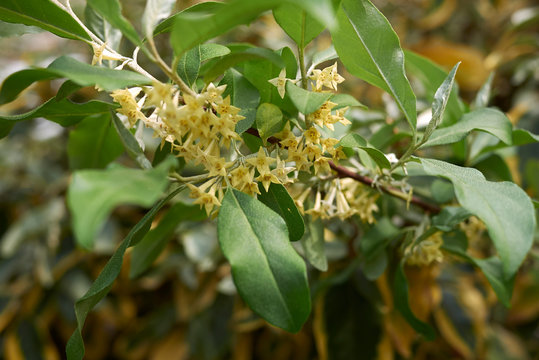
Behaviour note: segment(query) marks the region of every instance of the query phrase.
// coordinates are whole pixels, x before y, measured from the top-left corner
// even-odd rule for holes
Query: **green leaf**
[[[154,28],[160,21],[168,17],[172,11],[176,3],[176,0],[147,0],[145,9],[142,18],[142,27],[144,35],[148,38],[153,37]]]
[[[484,147],[479,152],[476,156],[490,152],[500,149],[506,148],[512,146],[520,146],[539,142],[539,135],[534,134],[524,129],[513,129],[512,134],[512,141],[507,144],[503,142],[498,142],[498,144]]]
[[[116,114],[112,112],[112,118],[114,126],[122,144],[130,157],[137,162],[142,169],[151,169],[152,167],[151,162],[148,160],[138,142],[134,136],[123,124]]]
[[[286,94],[292,102],[297,109],[302,113],[306,115],[314,112],[320,108],[324,102],[328,100],[332,97],[332,93],[326,93],[314,92],[306,90],[294,84],[290,81],[286,81]]]
[[[21,24],[11,23],[0,21],[0,37],[9,37],[18,36],[22,35],[27,34],[39,33],[44,31],[40,28],[32,26],[28,26]]]
[[[290,237],[290,241],[297,241],[301,239],[305,231],[303,219],[288,192],[284,186],[280,184],[271,183],[267,193],[263,186],[259,185],[260,191],[261,192],[257,199],[270,208],[283,218],[287,226]]]
[[[432,225],[442,231],[447,232],[451,231],[456,226],[466,219],[471,216],[470,212],[464,208],[459,206],[447,206],[442,209],[440,213],[432,218]]]
[[[27,0],[23,1],[17,0],[2,0],[0,3],[0,20],[12,23],[17,23],[39,27],[61,37],[78,40],[86,41],[90,41],[91,39],[84,29],[64,10],[49,0]]]
[[[531,247],[536,223],[534,209],[530,199],[523,190],[513,183],[507,182],[488,182],[479,171],[471,168],[464,168],[437,160],[427,159],[419,159],[424,169],[430,175],[439,176],[449,179],[454,185],[457,198],[462,207],[482,220],[487,227],[491,238],[502,261],[505,279],[510,279],[515,274]]]
[[[234,282],[241,296],[253,311],[270,323],[289,332],[295,333],[299,331],[309,315],[311,306],[305,263],[291,246],[286,225],[282,218],[259,201],[234,189],[229,189],[223,199],[218,218],[218,232],[219,242],[223,253],[231,265]]]
[[[180,76],[190,86],[192,87],[198,77],[201,66],[201,63],[214,58],[221,57],[230,53],[230,49],[225,46],[218,44],[208,43],[210,44],[201,44],[188,51],[181,57],[177,67],[177,71]]]
[[[273,10],[273,15],[276,21],[279,25],[300,47],[304,47],[308,44],[324,30],[325,26],[315,19],[299,6],[291,4],[284,4]]]
[[[412,327],[416,331],[424,336],[427,340],[432,341],[436,336],[432,327],[428,324],[418,319],[412,311],[409,304],[408,287],[408,283],[404,271],[404,265],[402,262],[396,267],[394,279],[394,298],[395,306]]]
[[[133,249],[131,256],[129,278],[136,278],[146,271],[162,252],[170,239],[179,223],[183,221],[200,221],[206,218],[205,211],[197,205],[187,205],[183,203],[177,203],[170,208],[163,217],[155,228],[149,231],[144,237]]]
[[[70,80],[65,80],[62,84],[58,90],[58,91],[55,97],[57,101],[59,101],[65,99],[74,93],[84,87]]]
[[[337,59],[339,56],[336,51],[332,43],[327,49],[317,52],[313,55],[311,67],[313,68],[322,63],[328,61]]]
[[[171,162],[167,161],[150,170],[143,170],[115,167],[104,170],[82,170],[74,173],[68,190],[67,201],[72,214],[73,228],[78,243],[89,250],[93,246],[94,240],[103,223],[113,208],[121,204],[129,204],[147,207],[152,205],[162,194],[168,183],[167,177]]]
[[[103,168],[123,153],[123,146],[116,132],[112,126],[110,113],[98,115],[88,117],[78,124],[74,130],[70,131],[67,149],[70,169],[74,170],[96,168]]]
[[[488,102],[490,101],[491,94],[492,84],[494,77],[494,73],[492,72],[489,76],[485,83],[482,86],[478,92],[474,100],[473,107],[475,109],[483,108],[488,106]]]
[[[245,117],[245,119],[240,120],[236,125],[235,131],[239,134],[241,134],[252,126],[255,121],[256,115],[256,110],[260,102],[260,96],[258,91],[250,82],[246,80],[244,76],[234,69],[231,69],[226,72],[221,83],[228,85],[223,95],[225,97],[229,94],[232,104],[242,109],[238,114]]]
[[[461,231],[449,234],[444,234],[443,238],[444,240],[443,249],[461,257],[477,266],[484,274],[491,285],[498,298],[504,306],[509,307],[510,305],[512,293],[514,285],[515,275],[506,281],[503,271],[503,265],[498,257],[492,257],[484,259],[479,259],[469,256],[466,251],[467,247],[467,240],[465,236]]]
[[[70,57],[62,56],[49,65],[48,70],[61,77],[65,77],[80,85],[87,86],[91,86],[96,85],[104,90],[111,91],[127,87],[131,87],[137,85],[144,85],[151,84],[151,80],[143,75],[131,71],[123,70],[116,70],[102,67],[98,67],[87,64]]]
[[[321,271],[327,271],[328,267],[328,261],[325,252],[324,225],[320,219],[313,220],[309,215],[305,215],[306,221],[306,230],[304,235],[301,239],[301,243],[304,251],[305,256],[309,263],[317,269]]]
[[[359,102],[356,98],[349,94],[335,94],[329,99],[333,102],[337,104],[333,109],[339,109],[347,106],[352,107],[359,107],[363,109],[367,109],[367,106]]]
[[[448,74],[445,70],[430,60],[408,50],[404,50],[405,56],[405,61],[406,69],[420,81],[426,90],[427,99],[430,101],[434,101],[434,96],[439,86],[446,78]],[[464,105],[458,95],[458,87],[455,83],[448,100],[446,109],[442,123],[449,125],[458,121],[463,114]]]
[[[7,77],[2,84],[2,87],[0,91],[0,105],[13,101],[20,93],[34,82],[38,81],[55,79],[59,77],[57,74],[52,73],[46,69],[25,69],[12,74]]]
[[[398,38],[387,20],[369,0],[343,0],[342,5],[337,14],[338,27],[331,33],[334,45],[341,60],[350,73],[386,91],[393,96],[397,104],[403,113],[411,128],[415,133],[416,125],[416,99],[404,71],[404,55]]]
[[[215,13],[220,8],[225,6],[225,3],[212,1],[206,1],[208,2],[199,3],[189,7],[169,17],[157,25],[154,31],[153,36],[157,35],[161,33],[166,33],[172,31],[173,25],[177,18],[183,15],[192,14],[203,14],[207,15]]]
[[[129,21],[122,15],[120,0],[87,0],[87,4],[90,6],[99,14],[113,26],[118,29],[133,43],[138,46],[142,45],[139,35]]]
[[[246,24],[254,20],[262,13],[268,10],[271,10],[282,4],[287,2],[297,4],[307,11],[315,18],[328,26],[332,26],[334,22],[333,17],[334,13],[330,2],[326,0],[260,0],[254,1],[234,0],[229,2],[224,6],[219,8],[216,12],[211,14],[183,13],[176,17],[171,36],[171,40],[172,46],[176,55],[180,55],[197,45],[227,32],[238,25]]]
[[[283,115],[281,111],[277,106],[270,103],[262,103],[258,108],[256,114],[256,124],[261,138],[265,140],[272,135],[278,132],[282,129],[283,125]]]
[[[115,28],[98,13],[90,6],[88,5],[84,9],[85,23],[88,28],[111,48],[115,50],[119,49],[122,37],[122,32]],[[110,61],[105,60],[106,63]]]
[[[368,280],[374,281],[382,275],[386,268],[388,263],[387,259],[386,248],[390,241],[394,239],[400,232],[387,217],[383,217],[371,228],[367,231],[361,239],[360,245],[361,253],[364,259],[363,268],[364,273]]]
[[[362,150],[366,152],[376,163],[380,168],[391,168],[391,164],[384,154],[379,150],[369,145],[367,141],[359,135],[351,133],[344,136],[335,146],[337,147],[342,146],[346,148],[357,148]]]
[[[445,180],[441,179],[435,179],[432,183],[430,187],[431,196],[436,202],[440,204],[444,204],[453,201],[454,197],[454,189],[453,185],[449,182]]]
[[[111,257],[97,278],[85,294],[75,304],[75,312],[77,323],[77,327],[66,345],[66,354],[68,360],[82,360],[84,356],[85,350],[82,335],[82,329],[86,318],[88,314],[106,295],[110,290],[114,281],[119,274],[121,269],[125,252],[131,245],[138,242],[147,233],[154,218],[160,209],[170,200],[186,187],[182,186],[172,192],[166,197],[155,204],[152,208],[129,233]]]
[[[432,117],[424,132],[421,142],[426,142],[429,138],[433,132],[442,122],[446,107],[450,97],[454,82],[455,78],[456,72],[460,64],[459,61],[453,68],[446,78],[437,90],[434,96],[434,100],[432,104]]]
[[[116,106],[109,103],[98,101],[91,101],[84,103],[74,103],[65,99],[57,102],[55,98],[52,98],[38,107],[24,114],[5,116],[0,116],[0,134],[4,136],[9,132],[9,129],[17,122],[42,117],[55,122],[65,127],[76,124],[88,116],[98,114],[108,113]]]
[[[457,142],[466,137],[469,132],[476,130],[487,132],[497,137],[507,144],[511,144],[512,138],[512,125],[510,121],[503,113],[498,110],[490,108],[482,108],[466,114],[465,114],[460,121],[448,127],[435,130],[427,141],[420,148],[431,146],[449,144]]]

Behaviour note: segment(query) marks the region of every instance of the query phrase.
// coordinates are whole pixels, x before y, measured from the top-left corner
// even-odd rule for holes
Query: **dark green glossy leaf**
[[[236,125],[235,131],[239,134],[241,134],[252,126],[255,121],[256,115],[256,110],[260,101],[260,96],[257,89],[238,72],[234,69],[230,69],[225,74],[221,83],[228,85],[222,96],[230,96],[231,100],[231,103],[240,108],[242,110],[238,113],[246,118],[241,120]]]
[[[82,169],[103,168],[123,153],[123,146],[112,124],[110,112],[109,113],[88,117],[78,124],[75,129],[70,132],[67,148],[70,169],[75,170]]]
[[[338,27],[331,33],[335,48],[341,60],[350,73],[386,91],[393,96],[408,122],[411,128],[415,133],[416,125],[416,99],[404,71],[404,55],[398,38],[387,20],[369,0],[343,0],[341,7],[337,14]]]
[[[286,81],[286,94],[291,101],[298,110],[302,113],[306,115],[312,113],[320,108],[321,105],[332,97],[331,93],[314,92],[303,89],[289,81]]]
[[[121,141],[125,149],[130,157],[138,163],[140,167],[144,169],[148,169],[152,168],[151,162],[148,160],[138,142],[134,136],[123,124],[116,114],[113,113],[112,116],[113,123]]]
[[[512,125],[509,119],[503,113],[498,110],[490,108],[482,108],[466,114],[465,114],[460,121],[448,127],[436,130],[432,134],[429,139],[420,147],[449,144],[457,142],[466,137],[469,132],[476,130],[487,132],[497,137],[507,144],[511,144],[512,138]]]
[[[86,318],[89,312],[104,298],[111,288],[114,281],[120,273],[125,252],[131,245],[141,240],[143,236],[147,233],[154,218],[160,209],[171,199],[185,188],[182,186],[172,192],[166,197],[155,204],[152,208],[129,233],[111,257],[97,278],[86,293],[75,304],[75,312],[77,323],[77,327],[66,345],[66,353],[68,360],[82,360],[84,356],[85,350],[82,335],[82,329]]]
[[[394,279],[394,298],[395,306],[412,327],[419,333],[423,335],[428,340],[434,340],[436,335],[432,327],[428,324],[418,319],[412,311],[409,304],[408,283],[404,271],[404,266],[402,262],[396,267]]]
[[[286,223],[290,237],[290,241],[296,241],[301,239],[304,233],[304,223],[302,217],[285,187],[280,184],[271,183],[267,193],[261,184],[259,187],[261,194],[257,196],[259,201],[260,201],[280,215]]]
[[[150,170],[142,170],[125,168],[118,166],[102,170],[82,170],[74,173],[68,191],[67,200],[72,216],[73,230],[78,243],[88,249],[93,246],[94,240],[103,223],[114,207],[121,204],[130,204],[149,207],[161,196],[168,182],[167,175],[172,163],[169,160]]]
[[[200,221],[206,218],[205,211],[197,205],[187,205],[183,203],[178,203],[169,208],[157,226],[148,232],[144,237],[133,249],[131,254],[130,269],[130,278],[136,278],[146,271],[162,252],[173,234],[176,227],[183,221]]]
[[[503,265],[505,279],[512,278],[518,269],[531,247],[536,223],[534,209],[530,199],[523,190],[513,183],[507,182],[490,182],[476,169],[461,167],[433,159],[419,159],[424,169],[430,175],[439,176],[449,179],[454,185],[457,198],[462,207],[482,220],[487,227]]]
[[[135,44],[140,46],[142,43],[138,34],[134,28],[129,22],[122,14],[120,1],[116,0],[88,0],[87,3],[90,6],[106,20],[113,26],[121,31],[129,40]]]
[[[305,215],[306,229],[304,236],[301,238],[301,242],[304,252],[304,254],[308,262],[317,269],[321,271],[327,271],[328,267],[328,263],[325,251],[324,229],[324,225],[320,219],[313,220],[309,215]]]
[[[256,114],[256,125],[259,132],[260,137],[265,140],[272,135],[278,132],[282,129],[283,125],[283,115],[279,107],[269,103],[262,103],[258,108]]]
[[[0,134],[5,136],[16,122],[42,117],[55,122],[63,126],[68,126],[76,124],[86,117],[91,115],[108,113],[116,106],[109,103],[98,101],[91,101],[84,103],[77,104],[65,99],[57,102],[56,99],[52,98],[40,106],[24,114],[5,116],[0,116]]]
[[[430,137],[433,132],[442,122],[446,107],[450,97],[455,79],[456,72],[460,64],[459,61],[453,68],[437,90],[434,96],[434,100],[432,104],[432,117],[424,132],[423,137],[421,141],[424,142]]]
[[[217,44],[210,43],[208,44],[201,44],[188,51],[181,57],[177,67],[177,71],[180,76],[189,86],[193,85],[198,77],[202,62],[229,54],[230,50],[225,46]]]
[[[462,207],[458,206],[447,206],[442,209],[440,213],[432,218],[432,225],[442,231],[447,232],[453,230],[455,226],[456,226],[468,218],[471,214],[469,211]]]
[[[39,27],[61,37],[78,40],[90,41],[91,39],[84,29],[64,10],[49,0],[2,0],[0,3],[0,20],[12,23],[17,23]]]
[[[391,166],[389,161],[381,151],[369,145],[367,141],[358,134],[348,134],[343,137],[335,147],[342,146],[346,148],[357,148],[362,150],[366,152],[373,161],[381,168],[390,168]]]
[[[58,90],[58,91],[55,97],[57,101],[59,101],[65,99],[74,93],[84,87],[70,80],[65,80],[62,84]]]
[[[59,77],[57,74],[52,73],[46,69],[25,69],[12,74],[7,77],[2,84],[2,87],[0,91],[0,105],[10,102],[16,98],[22,91],[36,81],[48,80],[55,79]]]
[[[309,315],[311,306],[305,263],[290,245],[286,224],[282,218],[259,201],[234,189],[229,189],[223,199],[218,218],[218,233],[220,246],[225,256],[231,265],[233,278],[239,293],[253,311],[270,323],[294,334],[299,331]]]

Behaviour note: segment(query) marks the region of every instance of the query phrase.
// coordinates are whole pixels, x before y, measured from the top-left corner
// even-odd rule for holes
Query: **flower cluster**
[[[420,266],[427,266],[435,262],[442,262],[443,256],[441,249],[443,242],[442,236],[440,232],[437,232],[429,237],[416,243],[411,243],[404,251],[404,257],[407,265]]]

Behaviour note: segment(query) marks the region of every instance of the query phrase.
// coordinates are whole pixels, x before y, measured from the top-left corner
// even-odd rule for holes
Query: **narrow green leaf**
[[[145,9],[142,18],[142,27],[144,35],[148,38],[153,37],[154,28],[160,21],[168,17],[172,11],[176,3],[176,0],[147,0]]]
[[[33,26],[27,26],[22,24],[10,23],[4,21],[0,21],[0,37],[7,37],[20,36],[26,34],[30,34],[39,33],[43,31],[43,29]]]
[[[137,162],[142,169],[151,169],[152,167],[151,162],[148,160],[138,142],[134,136],[123,124],[116,114],[112,112],[112,119],[117,133],[125,149],[130,157]]]
[[[414,133],[416,128],[416,99],[404,71],[404,54],[400,46],[399,40],[388,21],[369,0],[343,0],[342,5],[337,14],[338,27],[331,33],[335,48],[341,60],[350,73],[386,91],[392,95],[408,122]]]
[[[496,109],[488,108],[482,108],[464,115],[460,121],[448,127],[435,130],[427,141],[420,147],[422,148],[437,145],[443,145],[457,142],[466,137],[469,132],[476,130],[487,132],[497,137],[507,144],[511,144],[512,140],[512,124],[505,114]]]
[[[366,152],[375,162],[380,168],[390,168],[391,164],[384,154],[379,150],[373,147],[363,138],[360,135],[351,133],[344,136],[335,147],[342,146],[346,148],[357,148],[362,150]]]
[[[327,49],[317,52],[312,56],[312,63],[311,67],[315,67],[324,62],[337,59],[339,56],[336,51],[332,43]]]
[[[314,92],[303,89],[289,81],[286,81],[286,94],[290,99],[296,108],[302,113],[306,115],[312,113],[320,108],[324,102],[328,100],[332,97],[332,93],[326,93]]]
[[[335,94],[330,98],[331,102],[338,104],[332,109],[339,109],[347,106],[352,107],[359,107],[363,109],[367,109],[367,106],[359,102],[356,98],[349,94]]]
[[[91,39],[84,29],[64,10],[49,0],[2,0],[0,3],[0,20],[12,23],[17,23],[39,27],[61,37],[78,40],[86,41],[90,41]]]
[[[499,141],[497,145],[492,145],[482,148],[476,156],[477,156],[500,149],[506,148],[512,146],[520,146],[529,144],[533,144],[539,142],[539,135],[531,133],[527,130],[523,129],[513,129],[512,134],[512,141],[507,144],[501,141]]]
[[[386,249],[390,241],[394,239],[400,232],[387,217],[380,218],[375,225],[367,231],[361,239],[360,246],[361,252],[364,261],[363,266],[363,270],[365,275],[369,280],[373,281],[382,275],[386,268],[388,263]]]
[[[90,6],[113,26],[121,31],[130,41],[139,46],[142,45],[139,35],[129,21],[122,15],[120,0],[88,0],[87,3]]]
[[[432,117],[424,132],[421,142],[426,142],[429,138],[433,132],[442,122],[446,107],[450,97],[454,82],[455,78],[456,72],[460,64],[459,61],[453,68],[446,78],[437,90],[434,96],[434,100],[432,104]]]
[[[304,47],[308,44],[324,30],[325,26],[315,19],[299,6],[292,4],[284,4],[273,10],[273,15],[276,21],[279,25],[296,43],[299,47]]]
[[[473,104],[473,108],[476,109],[487,107],[490,100],[492,87],[492,83],[494,78],[494,73],[492,72],[489,76],[485,83],[482,86],[478,92],[474,100]]]
[[[116,105],[99,101],[91,101],[84,103],[74,103],[65,99],[57,102],[55,98],[52,98],[40,106],[24,114],[4,116],[0,116],[0,135],[6,136],[12,126],[17,122],[42,117],[55,122],[63,126],[69,126],[77,123],[88,116],[98,114],[109,113]]]
[[[36,81],[49,80],[58,78],[59,76],[45,69],[25,69],[9,75],[2,84],[2,87],[0,91],[0,105],[13,101],[22,91]]]
[[[256,124],[261,138],[265,140],[272,135],[278,132],[282,129],[283,125],[283,115],[280,109],[276,106],[270,103],[262,103],[258,108],[256,114]]]
[[[147,207],[152,205],[162,194],[168,182],[167,175],[172,162],[168,161],[151,170],[143,170],[124,168],[119,166],[102,170],[82,170],[74,173],[68,190],[67,201],[72,214],[73,228],[78,243],[89,250],[93,245],[95,237],[112,209],[121,204],[132,204]]]
[[[85,350],[82,335],[82,329],[86,318],[89,312],[104,298],[111,288],[114,281],[119,274],[121,269],[125,252],[131,245],[139,241],[147,233],[154,218],[160,209],[170,200],[186,187],[182,186],[172,192],[166,197],[155,204],[152,208],[129,233],[111,257],[97,278],[86,293],[75,304],[75,313],[77,321],[77,327],[66,345],[66,354],[68,360],[82,360],[84,356]]]
[[[324,225],[320,219],[313,220],[309,215],[306,215],[306,230],[304,235],[301,239],[301,243],[304,251],[305,256],[308,262],[317,269],[321,271],[327,271],[328,267],[328,261],[325,252]]]
[[[469,256],[466,251],[467,247],[467,240],[465,236],[461,231],[449,234],[444,234],[443,238],[444,240],[443,249],[459,256],[475,265],[483,272],[497,296],[504,306],[509,307],[510,305],[512,293],[514,285],[515,275],[506,281],[503,271],[503,265],[498,257],[492,257],[484,259],[480,259]]]
[[[201,60],[201,56],[200,45],[191,49],[182,55],[180,59],[176,70],[179,76],[191,87],[192,87],[198,77],[200,68]]]
[[[471,214],[469,211],[462,207],[458,206],[447,206],[442,209],[440,213],[432,218],[432,225],[442,231],[447,232],[451,231],[456,226],[468,218]]]
[[[175,23],[172,31],[171,38],[172,46],[176,55],[180,55],[197,45],[227,32],[238,25],[246,24],[254,20],[262,13],[268,10],[271,10],[282,4],[287,2],[297,4],[307,11],[315,18],[328,26],[332,26],[334,22],[333,15],[333,10],[330,2],[326,0],[260,0],[254,1],[234,0],[229,2],[212,14],[190,13],[183,13],[176,17]]]
[[[244,76],[234,69],[228,70],[220,83],[228,85],[223,96],[230,96],[231,100],[231,103],[240,108],[242,110],[238,113],[246,118],[241,120],[236,125],[235,131],[239,134],[241,134],[252,126],[255,121],[256,115],[256,110],[260,102],[260,96],[258,91],[250,82],[246,80]]]
[[[131,71],[123,70],[117,70],[101,67],[92,66],[67,56],[62,56],[49,65],[48,70],[62,77],[65,77],[80,85],[87,86],[91,86],[96,85],[101,88],[108,91],[139,85],[144,85],[151,84],[151,80],[143,75]]]
[[[65,80],[62,84],[58,90],[58,91],[55,97],[57,101],[59,101],[65,99],[82,88],[84,87],[70,80]]]
[[[123,153],[123,147],[121,142],[112,125],[110,113],[98,115],[88,117],[78,124],[74,130],[70,131],[67,149],[70,169],[75,170],[82,169],[103,168]]]
[[[290,237],[290,241],[297,241],[301,239],[305,230],[303,219],[288,192],[284,186],[280,184],[271,183],[267,193],[262,185],[259,186],[261,194],[257,196],[259,201],[260,201],[270,208],[283,218],[287,226]]]
[[[488,182],[479,171],[471,168],[465,168],[440,161],[431,159],[420,159],[423,169],[430,175],[439,176],[449,179],[454,185],[457,198],[462,207],[482,220],[487,226],[490,236],[503,263],[504,279],[510,279],[515,274],[531,247],[536,223],[533,205],[527,194],[514,183],[506,182]]]
[[[184,221],[200,221],[206,218],[205,211],[197,205],[187,205],[183,203],[177,203],[170,208],[163,217],[155,228],[149,231],[144,237],[133,249],[131,256],[129,278],[136,278],[146,271],[162,252],[179,224]]]
[[[222,2],[210,1],[206,2],[198,3],[183,10],[169,17],[157,25],[154,31],[153,36],[157,35],[161,33],[167,33],[172,31],[173,25],[177,18],[183,15],[192,14],[197,14],[210,15],[214,13],[226,4]]]
[[[434,100],[434,96],[438,88],[439,84],[443,83],[448,74],[445,70],[430,60],[408,50],[404,50],[405,56],[405,65],[407,70],[420,81],[426,90],[427,100],[432,101]],[[458,96],[458,87],[455,83],[448,100],[446,109],[442,123],[448,125],[455,123],[462,117],[464,108],[465,106]]]
[[[412,327],[419,333],[423,335],[428,341],[433,341],[436,335],[432,327],[428,324],[418,319],[412,311],[409,304],[408,283],[404,271],[404,265],[402,262],[396,267],[394,279],[394,298],[395,306]]]
[[[223,199],[218,218],[218,235],[221,248],[225,256],[231,265],[233,278],[239,293],[253,311],[270,323],[287,331],[295,333],[299,331],[309,315],[311,306],[305,263],[291,246],[286,225],[282,218],[259,201],[234,189],[229,189]]]

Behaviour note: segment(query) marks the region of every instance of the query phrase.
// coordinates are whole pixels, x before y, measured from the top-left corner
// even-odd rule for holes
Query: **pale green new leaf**
[[[386,91],[392,95],[408,122],[411,128],[415,133],[416,125],[416,99],[404,71],[404,54],[400,46],[399,40],[388,21],[369,0],[343,0],[341,7],[337,14],[338,27],[331,32],[335,48],[341,60],[350,73]]]
[[[259,201],[235,189],[229,189],[223,199],[218,218],[218,235],[221,248],[232,268],[233,279],[240,295],[253,311],[270,323],[292,333],[298,332],[309,315],[311,307],[310,297],[305,263],[290,245],[287,227],[283,219],[273,211]]]
[[[487,132],[497,137],[505,143],[512,144],[512,125],[509,119],[503,113],[498,110],[490,108],[481,108],[472,112],[465,114],[460,121],[448,127],[435,130],[427,141],[421,146],[422,148],[437,145],[442,145],[454,143],[459,141],[465,137],[473,130],[477,130]]]
[[[509,279],[515,274],[531,247],[536,223],[533,205],[530,199],[524,191],[515,184],[510,182],[490,182],[476,169],[461,167],[441,161],[430,159],[419,159],[426,173],[435,176],[440,176],[448,179],[453,183],[457,199],[462,207],[482,220],[485,224],[503,265],[504,280]]]
[[[298,6],[293,4],[283,4],[273,11],[273,16],[282,29],[295,41],[298,46],[304,47],[308,44],[324,30],[325,26],[319,22],[306,12],[305,10]]]
[[[39,27],[61,37],[78,40],[88,41],[92,40],[86,32],[66,11],[49,0],[2,0],[0,3],[0,20],[12,23],[16,23]]]
[[[261,138],[265,140],[272,135],[278,132],[282,129],[283,125],[283,115],[280,109],[276,105],[269,103],[262,103],[258,108],[256,114],[256,124]]]
[[[380,168],[384,168],[388,169],[392,166],[389,161],[383,153],[379,150],[370,145],[364,138],[357,134],[352,133],[344,136],[335,147],[341,146],[345,148],[357,148],[362,150],[366,152],[376,163]]]
[[[172,11],[176,3],[176,0],[147,0],[145,9],[142,18],[142,26],[144,34],[147,38],[153,37],[154,28],[160,21],[168,17]]]
[[[113,208],[121,204],[128,204],[149,207],[162,195],[168,183],[168,171],[172,164],[171,161],[165,161],[154,169],[144,170],[125,168],[118,166],[109,168],[105,170],[85,170],[74,172],[68,191],[67,200],[72,216],[73,230],[78,243],[88,249],[92,248],[95,238],[108,215]]]
[[[456,72],[460,64],[459,61],[453,68],[446,78],[437,90],[434,96],[434,100],[432,104],[432,117],[423,135],[421,142],[426,142],[429,138],[434,130],[441,124],[452,90],[455,78]]]

